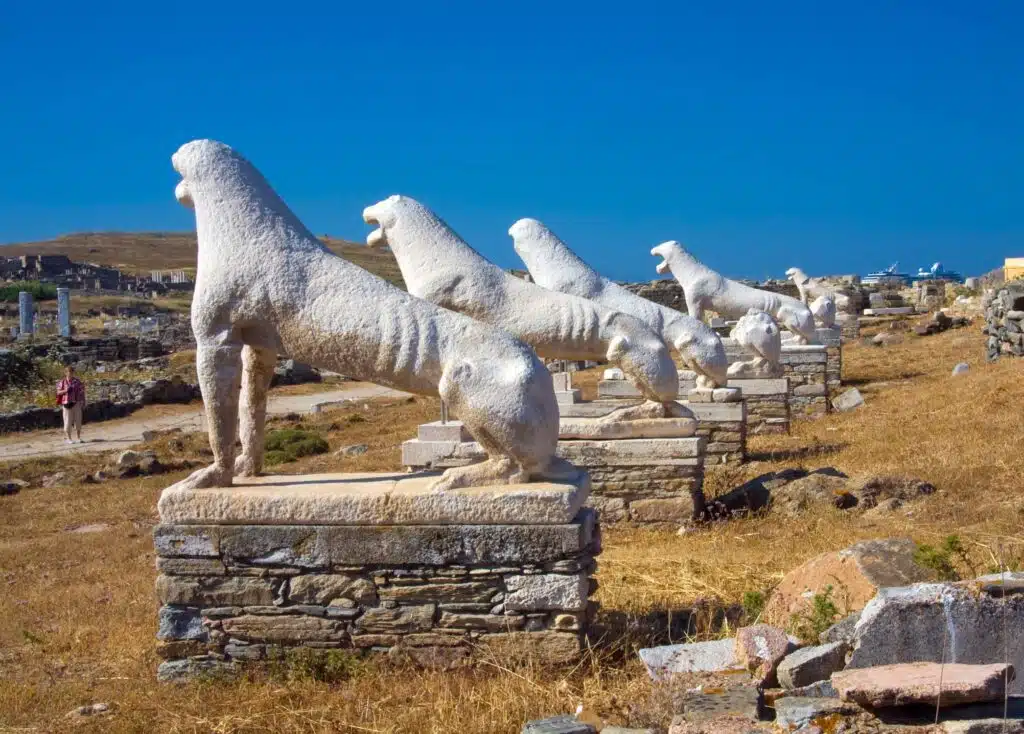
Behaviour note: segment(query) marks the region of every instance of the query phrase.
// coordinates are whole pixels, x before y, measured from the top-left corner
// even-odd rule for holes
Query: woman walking
[[[67,365],[64,370],[64,378],[57,383],[57,402],[62,408],[64,429],[67,443],[72,444],[72,429],[75,429],[78,442],[82,442],[81,436],[82,418],[85,399],[85,386],[75,374],[73,366]]]

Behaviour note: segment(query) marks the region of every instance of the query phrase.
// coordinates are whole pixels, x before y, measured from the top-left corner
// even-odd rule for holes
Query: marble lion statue
[[[591,300],[606,308],[630,314],[642,320],[676,350],[686,367],[697,373],[699,385],[706,387],[726,386],[728,359],[721,339],[709,326],[688,315],[641,297],[596,272],[547,227],[536,219],[524,218],[513,224],[509,231],[516,251],[526,266],[534,282],[547,289]]]
[[[817,326],[827,328],[834,326],[837,314],[836,300],[833,294],[827,294],[818,297],[809,304]]]
[[[701,263],[684,249],[677,241],[669,241],[652,248],[651,255],[663,258],[656,268],[658,273],[670,272],[683,288],[689,314],[701,321],[705,309],[712,310],[727,318],[740,318],[752,309],[766,312],[794,334],[794,343],[812,344],[816,342],[814,319],[810,309],[798,299],[768,291],[753,288],[724,277]]]
[[[489,455],[486,462],[448,470],[434,482],[434,489],[525,482],[548,473],[572,471],[562,460],[554,459],[558,430],[558,412],[551,375],[528,346],[504,332],[416,298],[329,251],[286,206],[255,167],[226,144],[199,139],[182,146],[172,157],[172,165],[182,178],[175,191],[178,201],[195,212],[198,241],[198,270],[192,308],[192,324],[197,344],[197,371],[207,416],[214,463],[183,480],[179,487],[194,488],[232,485],[233,475],[248,476],[261,472],[267,395],[278,353],[364,380],[423,395],[440,395]],[[241,454],[236,457],[236,433],[240,431]]]
[[[635,317],[602,307],[592,301],[552,291],[509,274],[477,253],[427,207],[410,197],[392,196],[363,210],[366,223],[378,226],[366,239],[369,246],[387,244],[396,258],[409,292],[426,300],[503,329],[532,346],[545,359],[606,360],[620,367],[649,402],[614,412],[608,420],[668,417],[684,414],[685,408],[675,402],[678,392],[678,371],[663,341],[648,326]]]
[[[735,362],[729,366],[728,372],[731,377],[775,377],[782,374],[781,360],[782,348],[781,332],[777,324],[769,314],[756,309],[751,309],[740,318],[730,333],[730,337],[755,356],[752,360]]]
[[[835,302],[836,308],[843,311],[848,307],[849,297],[839,292],[826,282],[809,276],[800,268],[793,267],[786,270],[786,277],[795,284],[800,294],[800,298],[805,304],[809,304],[816,299],[831,296]]]

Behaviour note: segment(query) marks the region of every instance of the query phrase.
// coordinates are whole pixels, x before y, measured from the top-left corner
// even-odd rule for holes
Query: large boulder
[[[857,504],[857,498],[851,493],[849,480],[844,476],[840,476],[833,472],[818,471],[784,484],[772,491],[771,506],[773,513],[788,516],[796,516],[816,505],[830,505],[843,509],[849,509]]]
[[[945,650],[945,662],[977,664],[1008,663],[1021,670],[1024,665],[1024,574],[1006,574],[1006,578],[984,577],[976,581],[956,583],[923,583],[895,588],[882,588],[864,609],[855,630],[853,649],[848,668],[861,668],[912,662],[941,662]],[[1024,682],[1017,680],[1011,684],[1011,695],[1024,694]]]
[[[832,675],[832,683],[842,700],[873,708],[913,705],[917,704],[954,706],[963,704],[1002,701],[1006,691],[1006,681],[1014,676],[1013,667],[1003,663],[980,665],[951,663],[917,662],[842,671]]]
[[[930,580],[930,572],[914,563],[915,543],[909,538],[864,541],[843,550],[823,553],[787,574],[769,598],[763,614],[764,621],[782,626],[788,625],[794,616],[810,614],[813,596],[825,593],[828,587],[832,588],[832,600],[842,615],[863,609],[875,596],[880,588],[905,585]]]

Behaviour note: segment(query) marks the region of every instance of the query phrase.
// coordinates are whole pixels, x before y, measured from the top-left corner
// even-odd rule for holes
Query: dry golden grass
[[[349,680],[333,684],[304,679],[286,681],[259,675],[235,684],[157,685],[154,679],[156,610],[151,529],[157,495],[173,476],[46,489],[34,488],[0,500],[0,570],[5,591],[0,600],[0,730],[63,731],[69,726],[63,715],[78,705],[100,701],[112,705],[113,715],[80,725],[83,731],[252,732],[516,732],[529,717],[572,711],[580,703],[614,723],[665,724],[670,711],[662,692],[653,690],[635,657],[601,649],[576,670],[550,670],[523,664],[509,669],[494,659],[473,670],[445,673],[396,668],[378,660],[360,666]],[[875,521],[825,508],[792,520],[769,516],[716,525],[683,536],[647,530],[606,529],[598,596],[606,613],[681,612],[702,599],[724,604],[739,602],[744,591],[769,589],[789,569],[821,551],[840,548],[861,538],[906,535],[928,542],[955,532],[965,541],[977,568],[1024,555],[1020,527],[1024,497],[1017,406],[1024,395],[1023,362],[984,365],[982,336],[964,329],[879,350],[853,344],[846,351],[846,378],[866,393],[867,408],[797,425],[792,436],[752,439],[750,447],[759,460],[740,469],[710,473],[706,486],[714,494],[758,473],[781,466],[835,466],[853,475],[887,473],[916,476],[933,482],[940,491],[899,513]],[[337,411],[303,421],[326,434],[332,447],[365,442],[371,451],[352,460],[323,455],[280,467],[286,472],[399,469],[399,442],[412,435],[415,425],[438,415],[436,401],[419,399]],[[181,451],[172,451],[173,434],[152,444],[164,459],[200,449],[203,437],[190,437]],[[111,529],[89,535],[63,532],[69,524],[108,523]],[[971,374],[951,380],[948,373],[957,361],[971,362]],[[35,465],[0,471],[38,478],[45,469]],[[53,471],[60,462],[48,460],[45,471]],[[274,425],[298,424],[285,418]]]

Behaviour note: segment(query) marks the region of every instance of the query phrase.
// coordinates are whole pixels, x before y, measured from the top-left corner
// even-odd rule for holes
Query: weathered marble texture
[[[766,312],[805,343],[816,343],[813,315],[808,307],[798,299],[783,295],[750,287],[721,275],[699,262],[676,241],[669,241],[652,248],[651,255],[663,258],[656,268],[658,273],[671,272],[684,290],[688,311],[693,318],[702,319],[705,309],[712,310],[727,318],[740,318],[752,309]]]
[[[815,299],[827,296],[832,296],[838,309],[844,311],[848,310],[849,298],[846,294],[838,293],[834,288],[822,279],[812,278],[799,268],[793,267],[786,271],[787,276],[797,287],[800,294],[800,300],[809,305]]]
[[[679,389],[676,368],[665,344],[647,325],[635,317],[605,308],[586,299],[555,292],[512,276],[477,253],[426,206],[408,197],[394,195],[364,210],[364,221],[377,226],[367,239],[368,245],[388,244],[395,256],[410,293],[503,329],[533,346],[541,357],[551,359],[606,360],[619,366],[649,400],[668,405],[674,400]]]
[[[815,320],[816,326],[820,328],[831,328],[835,323],[837,310],[835,298],[832,294],[817,297],[810,305],[811,310]]]
[[[547,289],[591,300],[607,308],[629,314],[641,319],[677,351],[686,365],[705,379],[706,386],[723,386],[727,379],[726,371],[728,361],[720,338],[709,326],[691,316],[642,298],[597,273],[539,220],[526,218],[516,222],[509,230],[516,251],[527,267],[535,283]]]
[[[192,308],[192,325],[197,344],[197,371],[206,409],[214,463],[182,481],[184,487],[231,486],[233,474],[252,475],[261,472],[267,392],[278,352],[305,363],[418,394],[440,395],[490,455],[483,464],[449,470],[436,482],[435,489],[524,482],[549,470],[555,450],[559,416],[550,373],[528,346],[504,332],[416,298],[330,252],[287,207],[253,165],[225,144],[199,139],[182,146],[171,159],[182,179],[175,189],[178,200],[195,211],[198,240],[198,270]],[[241,454],[235,461],[235,440],[238,429],[241,391]]]
[[[752,360],[736,362],[729,366],[728,373],[731,377],[772,377],[782,374],[781,360],[782,350],[781,332],[774,319],[765,312],[752,308],[738,320],[736,326],[730,331],[730,337],[755,356]]]

